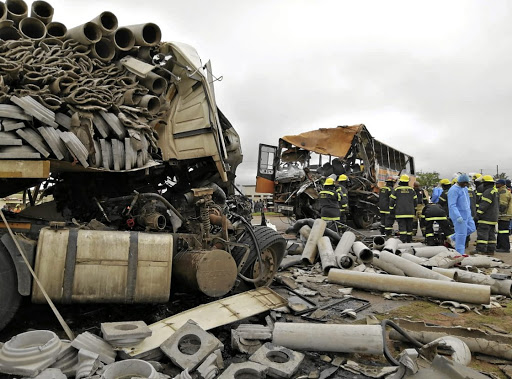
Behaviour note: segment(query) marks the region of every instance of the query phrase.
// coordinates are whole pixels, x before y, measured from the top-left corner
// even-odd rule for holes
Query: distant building
[[[252,200],[253,204],[257,201],[262,201],[266,203],[268,211],[273,211],[273,198],[272,194],[264,193],[258,193],[255,191],[256,187],[255,183],[254,185],[245,185],[237,186],[245,196],[249,197]]]

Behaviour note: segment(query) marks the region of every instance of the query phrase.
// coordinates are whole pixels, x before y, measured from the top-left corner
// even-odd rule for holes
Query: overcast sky
[[[441,172],[442,176],[450,176],[456,171],[496,173],[496,168],[512,177],[512,156],[510,144],[512,112],[512,1],[412,1],[232,0],[141,1],[129,0],[61,0],[49,2],[55,7],[54,20],[64,22],[69,28],[90,20],[102,11],[109,10],[117,15],[120,26],[153,21],[162,28],[163,40],[189,43],[197,49],[204,62],[212,60],[214,75],[224,77],[216,86],[217,103],[240,134],[245,161],[238,169],[238,184],[253,184],[255,180],[258,143],[276,144],[279,137],[319,128],[364,123],[374,137],[414,157],[417,170]]]

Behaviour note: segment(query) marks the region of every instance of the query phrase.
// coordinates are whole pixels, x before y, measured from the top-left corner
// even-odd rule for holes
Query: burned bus
[[[383,186],[386,177],[407,174],[414,180],[414,162],[413,157],[397,150],[373,138],[364,124],[349,126],[340,126],[333,128],[324,128],[295,135],[280,137],[278,146],[260,144],[257,173],[256,192],[273,194],[274,210],[298,219],[318,217],[319,211],[316,206],[316,200],[324,180],[327,176],[346,174],[349,179],[348,193],[349,199],[349,217],[358,228],[368,228],[379,215],[377,204],[379,188]]]

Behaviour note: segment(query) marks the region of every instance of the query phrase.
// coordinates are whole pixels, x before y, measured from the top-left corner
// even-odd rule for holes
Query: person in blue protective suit
[[[466,237],[475,231],[476,229],[474,221],[471,215],[470,201],[467,187],[469,183],[469,176],[466,174],[460,174],[457,179],[457,183],[452,186],[451,187],[448,192],[448,202],[449,216],[453,222],[455,230],[455,249],[461,254],[465,254]]]

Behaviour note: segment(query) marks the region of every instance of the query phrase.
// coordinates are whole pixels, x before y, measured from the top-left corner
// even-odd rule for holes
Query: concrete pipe
[[[166,89],[167,87],[167,82],[163,77],[152,72],[149,72],[145,78],[141,78],[139,79],[140,83],[141,84],[155,94],[158,95],[162,94]]]
[[[307,241],[311,232],[311,228],[309,225],[305,225],[300,228],[299,233],[300,237],[303,241]]]
[[[348,269],[354,266],[354,258],[350,255],[350,250],[356,239],[355,234],[349,231],[345,231],[342,236],[335,249],[334,253],[338,267]]]
[[[113,35],[109,36],[109,37],[113,42],[117,50],[122,51],[130,51],[134,47],[135,43],[135,38],[131,30],[124,27],[121,27],[116,30]]]
[[[328,273],[331,268],[336,268],[337,264],[332,246],[331,241],[328,237],[321,237],[319,240],[317,245],[318,247],[320,258],[321,263],[324,274]]]
[[[161,40],[161,31],[158,25],[151,23],[145,23],[147,24],[142,24],[127,26],[125,27],[133,32],[135,40],[135,44],[141,46],[154,46],[158,44]]]
[[[428,260],[427,258],[418,257],[414,255],[407,253],[403,253],[399,256],[402,258],[410,261],[420,265]]]
[[[418,248],[424,247],[427,246],[420,242],[415,242],[417,243],[399,243],[397,248],[400,249]]]
[[[19,26],[19,30],[22,36],[26,38],[38,41],[42,39],[46,36],[46,27],[44,23],[40,20],[36,18],[31,17],[27,17],[20,21]]]
[[[447,281],[419,278],[377,274],[336,269],[331,269],[328,275],[328,282],[334,283],[349,287],[387,292],[405,293],[422,296],[433,297],[439,299],[478,304],[489,304],[491,291],[489,286],[454,282],[447,278]]]
[[[231,254],[223,250],[217,249],[212,250],[192,251],[178,255],[173,258],[172,274],[173,286],[179,290],[198,291],[211,297],[219,297],[224,295],[232,289],[235,283],[237,276],[237,265]]]
[[[12,20],[17,27],[20,21],[28,16],[28,7],[24,0],[6,0],[6,3],[5,3],[7,11],[7,19]]]
[[[380,259],[386,262],[394,265],[398,268],[402,270],[406,275],[411,277],[420,278],[430,279],[444,281],[451,281],[448,277],[433,271],[416,263],[407,260],[401,257],[384,250],[378,255]]]
[[[443,246],[422,246],[424,247],[413,248],[414,252],[414,256],[415,255],[419,257],[430,258],[442,252],[446,252],[451,250]]]
[[[456,281],[458,280],[458,275],[457,270],[452,269],[448,269],[436,267],[432,267],[432,270],[448,277]]]
[[[90,53],[92,57],[99,59],[104,62],[110,62],[114,58],[115,54],[115,47],[112,41],[108,39],[103,37],[101,40],[93,44],[92,45]]]
[[[470,266],[488,268],[495,267],[499,266],[502,261],[498,260],[495,258],[488,256],[472,256],[468,257],[465,257],[461,262],[461,266]]]
[[[158,113],[160,109],[161,105],[159,98],[155,96],[151,95],[143,95],[139,103],[139,107],[146,109],[148,113],[153,115]]]
[[[457,281],[464,283],[471,283],[476,284],[487,285],[491,287],[491,293],[496,294],[503,295],[508,297],[512,297],[512,280],[497,280],[487,275],[460,270],[456,270],[457,274]]]
[[[321,219],[315,219],[310,235],[307,241],[302,254],[302,261],[306,264],[312,264],[315,262],[318,251],[318,247],[317,245],[319,240],[323,235],[327,225],[325,221]]]
[[[96,43],[100,41],[102,37],[101,29],[98,25],[91,22],[87,22],[87,23],[80,25],[69,30],[66,36],[67,38],[76,40],[77,41],[84,45],[90,45]]]
[[[7,18],[7,10],[6,5],[2,2],[0,2],[0,21],[6,20]]]
[[[383,250],[388,251],[394,254],[395,254],[398,249],[398,245],[400,242],[401,241],[395,238],[389,238],[385,243],[383,249]]]
[[[59,39],[61,40],[65,38],[67,33],[67,28],[63,23],[57,22],[50,22],[46,27],[47,36],[53,38]]]
[[[8,27],[4,27],[0,28],[0,39],[5,41],[10,40],[17,40],[21,38],[21,34],[19,32],[15,27],[9,26]]]
[[[118,26],[118,19],[112,12],[106,11],[103,12],[92,20],[90,22],[98,25],[101,31],[102,35],[107,36],[113,34],[116,30]]]
[[[359,261],[363,263],[369,263],[372,261],[373,257],[373,252],[363,243],[359,241],[356,241],[352,246],[352,251]]]
[[[54,8],[50,4],[45,1],[34,1],[31,6],[31,17],[36,18],[42,21],[46,25],[53,21],[52,20],[54,13]]]
[[[373,259],[371,263],[374,266],[380,269],[385,271],[390,274],[395,275],[401,276],[405,276],[404,272],[393,265],[389,263],[383,261],[379,259],[379,253],[381,253],[377,250],[373,250]]]
[[[373,248],[377,250],[382,250],[386,241],[384,237],[382,236],[375,236],[373,239]]]
[[[382,327],[379,325],[354,325],[336,324],[288,323],[276,322],[274,326],[272,343],[276,345],[298,350],[334,352],[339,353],[351,353],[374,354],[380,355],[383,354],[383,348]],[[344,271],[335,268],[334,271]]]

